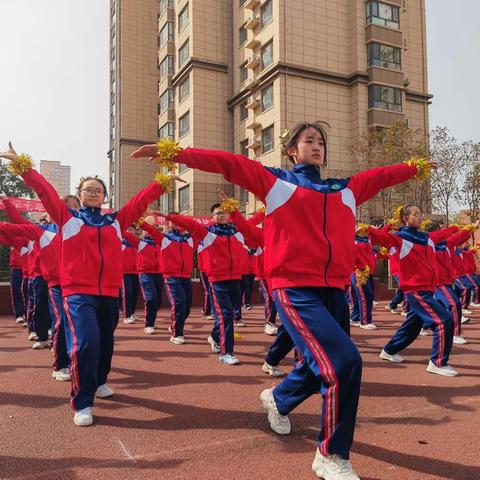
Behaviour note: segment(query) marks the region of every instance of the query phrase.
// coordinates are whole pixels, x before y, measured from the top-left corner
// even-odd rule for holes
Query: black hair
[[[105,183],[102,179],[97,176],[90,176],[86,177],[82,177],[79,184],[77,188],[77,194],[79,197],[84,183],[90,180],[94,180],[101,184],[104,192],[104,200],[108,197],[106,184]]]
[[[211,213],[213,213],[215,209],[219,208],[221,205],[220,203],[216,203],[212,205],[211,210],[210,208]]]
[[[423,210],[415,204],[408,204],[403,206],[400,212],[400,218],[403,223],[405,223],[403,219],[404,219],[404,217],[409,215],[411,212],[413,208],[417,208],[421,211]]]

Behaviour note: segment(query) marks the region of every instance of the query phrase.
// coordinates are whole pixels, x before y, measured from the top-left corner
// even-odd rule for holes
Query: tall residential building
[[[71,167],[62,165],[57,161],[41,160],[40,165],[40,173],[51,183],[61,197],[62,196],[67,195],[71,193],[70,182],[71,171]]]
[[[169,136],[184,146],[229,150],[257,160],[267,166],[288,166],[282,157],[278,139],[284,129],[304,120],[321,120],[329,123],[329,162],[323,176],[349,176],[356,166],[349,148],[366,128],[387,126],[397,121],[405,121],[413,128],[428,131],[428,105],[431,97],[428,93],[427,78],[425,0],[219,0],[112,0],[112,130],[111,175],[116,207],[121,205],[151,178],[155,167],[146,161],[133,163],[126,157],[136,145]],[[237,187],[233,189],[220,176],[179,168],[188,185],[177,185],[175,193],[161,200],[161,208],[201,215],[208,213],[210,205],[218,199],[217,187],[232,189],[248,213],[257,207],[255,197]]]

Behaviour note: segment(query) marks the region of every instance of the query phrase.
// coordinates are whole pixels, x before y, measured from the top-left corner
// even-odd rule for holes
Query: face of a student
[[[318,130],[312,127],[311,127],[299,133],[296,146],[288,149],[287,153],[294,158],[296,164],[300,163],[317,166],[321,166],[324,164],[325,146],[322,136]]]
[[[104,200],[105,192],[102,184],[94,179],[85,181],[80,191],[80,198],[81,202],[84,207],[89,207],[100,208]]]
[[[219,208],[218,208],[214,210],[213,215],[213,219],[216,225],[217,224],[224,225],[229,223],[230,221],[230,215],[224,212]]]
[[[76,211],[80,210],[80,205],[78,201],[76,199],[72,198],[68,198],[66,202],[68,208],[69,208]]]
[[[406,226],[415,228],[419,228],[421,225],[422,220],[423,222],[423,214],[419,208],[417,207],[411,207],[410,210],[409,214],[403,217],[405,222]]]

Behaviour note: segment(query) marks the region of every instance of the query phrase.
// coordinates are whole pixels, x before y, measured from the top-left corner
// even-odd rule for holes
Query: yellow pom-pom
[[[176,142],[170,139],[163,139],[157,142],[157,154],[155,158],[160,168],[166,168],[170,171],[175,171],[176,167],[176,163],[173,161],[177,155],[181,148]]]
[[[388,255],[389,253],[388,249],[385,247],[380,247],[379,252],[383,255]]]
[[[33,162],[30,155],[25,154],[21,154],[15,159],[10,162],[7,167],[10,173],[17,175],[21,175],[32,168],[33,168]]]
[[[235,340],[239,340],[243,339],[242,335],[240,333],[236,332],[234,334],[234,338]]]
[[[357,280],[357,282],[361,285],[365,285],[367,282],[370,274],[370,270],[369,266],[366,266],[362,269],[355,269],[355,273]]]
[[[237,210],[239,206],[239,201],[234,198],[229,198],[227,199],[222,201],[220,205],[221,210],[226,213],[231,213],[236,210]]]
[[[367,230],[369,226],[368,224],[360,223],[357,226],[356,231],[356,235],[363,237],[367,236]]]
[[[166,193],[167,193],[173,190],[173,182],[170,176],[166,174],[158,172],[157,173],[155,177],[155,181],[157,181]]]
[[[455,223],[453,223],[448,226],[453,227],[460,228],[460,225]]]
[[[404,163],[410,166],[415,166],[417,169],[417,173],[414,178],[421,181],[425,180],[430,176],[432,168],[432,164],[424,158],[413,157],[410,159],[405,161]]]
[[[429,226],[433,223],[431,220],[427,219],[423,221],[422,221],[420,226],[420,230],[424,232],[426,232],[427,231]]]
[[[258,208],[257,212],[260,213],[265,213],[265,206],[261,206],[263,207]]]
[[[468,231],[470,233],[472,233],[476,228],[474,224],[468,224],[464,226],[463,225],[463,230]]]
[[[404,207],[404,205],[401,205],[396,208],[392,217],[388,220],[388,224],[394,226],[399,227],[403,225],[402,218],[401,213],[402,215],[402,210]]]

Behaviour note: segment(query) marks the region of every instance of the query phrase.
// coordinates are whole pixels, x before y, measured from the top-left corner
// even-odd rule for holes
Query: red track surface
[[[188,321],[186,336],[189,343],[179,347],[168,342],[166,311],[161,311],[158,336],[144,336],[142,324],[119,325],[110,383],[116,394],[111,400],[97,400],[94,410],[95,426],[86,428],[74,427],[68,401],[70,385],[50,379],[52,354],[48,350],[34,351],[26,338],[26,330],[16,326],[12,318],[0,317],[0,478],[62,480],[85,479],[284,479],[314,479],[311,468],[319,425],[321,398],[316,394],[290,415],[293,429],[289,437],[280,437],[270,432],[258,398],[260,392],[273,384],[273,379],[260,372],[263,354],[273,339],[262,333],[260,306],[244,314],[249,326],[238,330],[244,338],[237,341],[236,351],[243,365],[231,367],[220,365],[205,340],[211,324],[196,313]],[[353,329],[353,337],[364,358],[364,373],[356,434],[351,460],[362,480],[480,480],[480,457],[478,453],[480,437],[480,311],[464,329],[469,345],[454,347],[450,363],[462,373],[454,379],[426,373],[431,337],[420,337],[404,353],[406,364],[396,365],[378,359],[379,350],[403,318],[386,312],[381,304],[375,311],[376,331]],[[292,365],[290,358],[283,363],[286,370]]]

